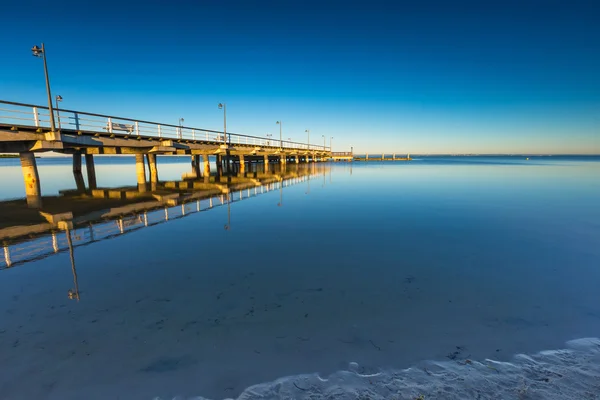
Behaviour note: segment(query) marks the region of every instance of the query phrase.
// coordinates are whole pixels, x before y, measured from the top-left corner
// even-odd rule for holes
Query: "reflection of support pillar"
[[[207,154],[203,155],[204,172],[203,177],[204,175],[204,182],[207,183],[209,182],[210,176],[210,171],[209,156],[210,155]]]
[[[34,154],[33,152],[24,152],[20,154],[20,158],[24,180],[27,203],[28,207],[33,208],[41,208],[42,206],[41,192],[38,172]]]
[[[85,184],[82,173],[82,154],[77,152],[73,154],[73,173],[78,193],[79,192],[85,192]]]
[[[136,164],[136,172],[138,187],[139,192],[146,192],[147,188],[146,183],[146,174],[144,162],[144,154],[135,154]]]
[[[240,155],[239,158],[240,175],[244,175],[246,170],[245,163],[245,159],[244,155]]]
[[[194,171],[196,179],[198,179],[201,177],[200,162],[200,155],[194,155],[193,158],[193,163]]]
[[[9,248],[7,244],[4,244],[4,255],[5,263],[7,267],[11,267],[12,263],[10,256],[10,252]]]
[[[153,191],[157,190],[158,178],[157,162],[157,158],[156,154],[152,154],[150,153],[146,155],[148,163],[148,168],[150,173],[150,177],[151,189]]]
[[[94,158],[93,154],[86,154],[85,157],[85,161],[88,180],[88,187],[90,190],[98,188],[97,187],[96,176],[95,169]]]

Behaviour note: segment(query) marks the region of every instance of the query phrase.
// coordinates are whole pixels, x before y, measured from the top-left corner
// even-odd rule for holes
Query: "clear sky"
[[[488,1],[276,1],[59,1],[20,1],[3,2],[0,41],[0,99],[41,104],[46,102],[42,62],[31,55],[30,47],[45,41],[53,92],[64,97],[62,107],[176,124],[182,116],[186,125],[212,129],[222,129],[222,115],[216,104],[228,103],[228,131],[253,135],[278,134],[277,120],[283,120],[283,137],[305,142],[305,129],[311,129],[311,143],[323,143],[322,135],[333,138],[334,151],[353,149],[357,152],[440,153],[600,153],[600,2],[592,0]]]

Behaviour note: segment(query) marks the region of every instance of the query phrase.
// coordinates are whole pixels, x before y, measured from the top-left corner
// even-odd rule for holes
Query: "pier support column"
[[[201,177],[200,162],[200,155],[193,155],[192,157],[193,159],[192,161],[193,169],[197,180],[198,179]]]
[[[150,153],[146,155],[148,164],[148,168],[150,173],[150,182],[151,190],[157,190],[158,179],[157,160],[157,156],[158,155]]]
[[[295,155],[294,158],[294,160],[296,164],[299,164],[299,155]]]
[[[203,157],[203,173],[204,181],[205,183],[209,183],[210,177],[210,172],[209,155],[207,154],[205,154],[201,157]]]
[[[222,156],[217,154],[215,157],[216,157],[216,166],[217,168],[215,180],[216,182],[220,182],[220,179],[223,174],[223,169]]]
[[[268,172],[269,168],[269,159],[268,155],[264,155],[264,171],[267,172]]]
[[[245,161],[245,157],[244,155],[240,155],[239,158],[239,166],[240,170],[239,171],[241,175],[244,175],[246,171]]]
[[[144,160],[144,154],[135,154],[136,164],[136,172],[138,188],[139,192],[142,193],[146,192],[147,188],[146,183],[146,174]]]
[[[287,160],[287,156],[284,154],[280,154],[280,158],[279,160],[281,164],[286,164]]]
[[[79,192],[85,192],[85,182],[83,178],[82,171],[82,153],[77,152],[73,154],[73,173],[78,193]]]
[[[97,188],[96,174],[95,169],[94,158],[93,154],[86,154],[85,156],[85,160],[88,182],[88,187],[91,191],[92,190]]]
[[[365,156],[365,160],[368,161],[369,157],[369,156],[368,152]]]
[[[392,156],[392,160],[395,161],[396,160],[396,156],[395,152]]]
[[[29,208],[42,208],[42,202],[39,178],[35,157],[33,152],[24,152],[20,154],[20,159],[24,180],[27,204]]]

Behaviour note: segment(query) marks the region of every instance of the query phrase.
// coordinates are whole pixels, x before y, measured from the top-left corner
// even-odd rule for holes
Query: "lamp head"
[[[57,101],[61,102],[63,100],[62,96],[58,95],[57,94],[56,99]]]
[[[43,53],[42,49],[36,45],[31,48],[33,56],[40,57],[41,57],[42,53]]]
[[[219,103],[218,106],[219,109],[222,109],[223,108],[223,104],[221,103]]]
[[[276,124],[280,124],[280,121],[276,121]]]

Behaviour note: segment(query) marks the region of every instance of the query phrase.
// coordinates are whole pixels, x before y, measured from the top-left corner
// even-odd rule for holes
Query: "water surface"
[[[80,301],[67,298],[74,280],[68,251],[0,270],[0,365],[4,366],[0,390],[6,398],[114,398],[119,395],[143,399],[175,396],[236,397],[249,386],[288,376],[317,373],[323,376],[353,368],[361,375],[410,367],[426,360],[511,360],[515,354],[563,348],[568,340],[600,336],[600,206],[600,158],[462,158],[419,158],[411,162],[345,163],[318,167],[310,178],[236,202],[193,213],[84,246],[74,246]],[[99,158],[96,166],[99,186],[135,185],[135,167],[132,161]],[[75,186],[68,161],[42,160],[39,165],[43,192],[50,195]],[[22,180],[18,167],[0,159],[0,198],[8,199],[22,196]],[[160,179],[177,179],[190,168],[187,160],[160,164]]]

